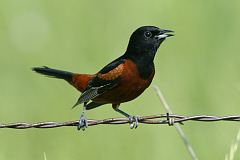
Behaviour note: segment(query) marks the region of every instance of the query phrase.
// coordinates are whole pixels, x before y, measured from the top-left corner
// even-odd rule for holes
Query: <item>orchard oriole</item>
[[[121,56],[107,65],[95,74],[81,74],[58,70],[46,67],[36,67],[32,69],[38,73],[52,77],[66,80],[69,83],[82,93],[76,104],[73,107],[73,108],[80,104],[84,104],[83,106],[83,110],[80,117],[78,129],[82,129],[84,130],[87,126],[87,121],[84,115],[84,111],[92,109],[105,104],[112,104],[113,109],[118,112],[130,119],[130,128],[137,128],[138,124],[138,116],[133,116],[119,109],[120,104],[126,102],[130,101],[134,99],[144,92],[145,89],[148,88],[151,83],[155,73],[154,63],[153,61],[158,48],[163,41],[168,37],[173,36],[173,35],[169,33],[174,31],[162,29],[154,26],[142,26],[133,32],[130,38],[126,52]]]

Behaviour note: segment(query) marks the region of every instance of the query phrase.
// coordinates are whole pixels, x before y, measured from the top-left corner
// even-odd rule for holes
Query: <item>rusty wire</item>
[[[174,123],[178,123],[183,124],[183,122],[190,121],[212,122],[215,121],[240,121],[240,115],[217,116],[202,115],[190,116],[178,115],[174,114],[170,114],[166,113],[168,114],[163,114],[147,116],[143,116],[139,117],[139,123],[150,124],[163,124],[174,125]],[[21,129],[36,128],[54,128],[68,126],[77,126],[78,124],[78,120],[74,121],[60,122],[45,122],[31,123],[19,122],[15,123],[3,124],[0,123],[0,129],[3,128]],[[130,123],[129,119],[127,118],[109,118],[107,119],[99,120],[89,119],[88,122],[88,126],[91,126],[103,124],[125,124]]]

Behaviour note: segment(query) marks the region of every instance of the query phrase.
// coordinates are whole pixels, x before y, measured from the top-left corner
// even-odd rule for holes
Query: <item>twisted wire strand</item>
[[[183,124],[183,122],[190,121],[212,122],[217,121],[240,121],[240,115],[236,115],[218,116],[204,115],[186,116],[182,115],[170,114],[166,113],[168,114],[160,114],[156,115],[144,116],[139,117],[139,123],[148,124],[163,124],[174,125],[174,123],[178,123]],[[15,123],[3,124],[0,123],[0,129],[5,128],[18,129],[39,128],[53,128],[71,126],[78,126],[79,121],[77,120],[75,121],[59,122],[55,122],[51,121],[45,122],[32,123],[20,122]],[[88,121],[88,126],[91,126],[103,124],[126,124],[131,122],[128,118],[109,118],[107,119],[100,120],[90,119]]]

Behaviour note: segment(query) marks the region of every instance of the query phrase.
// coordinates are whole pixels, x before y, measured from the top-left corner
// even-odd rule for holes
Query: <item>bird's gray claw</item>
[[[78,130],[82,130],[83,131],[88,127],[88,123],[86,117],[83,115],[81,115],[78,126],[77,127]]]
[[[136,129],[138,127],[139,123],[138,120],[139,122],[139,116],[129,116],[130,125],[130,129],[134,129],[132,128]]]

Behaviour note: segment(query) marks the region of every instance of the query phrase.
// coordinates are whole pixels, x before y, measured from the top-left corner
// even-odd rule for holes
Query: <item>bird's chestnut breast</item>
[[[102,95],[96,98],[94,101],[102,103],[107,103],[118,104],[132,100],[139,96],[151,83],[155,72],[153,67],[153,69],[151,75],[146,79],[142,79],[140,76],[139,72],[136,65],[133,61],[129,60],[125,60],[124,64],[120,64],[121,66],[121,74],[119,77],[119,84],[110,90],[107,91]]]

